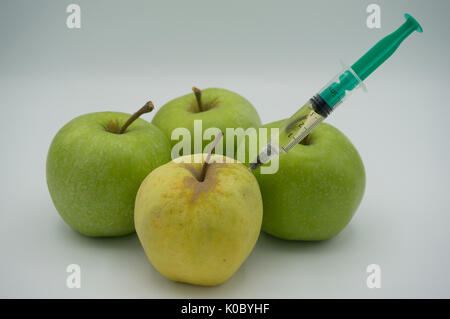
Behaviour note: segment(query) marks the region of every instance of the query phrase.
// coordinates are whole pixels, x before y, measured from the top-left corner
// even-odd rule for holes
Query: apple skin
[[[199,177],[203,163],[177,163],[173,161],[154,170],[146,178],[140,187],[136,198],[135,211],[136,232],[149,259],[155,268],[164,276],[174,281],[206,286],[222,284],[234,274],[251,252],[259,236],[262,219],[262,199],[257,180],[242,163],[212,163],[219,158],[225,158],[221,155],[213,155],[208,165],[205,181],[199,182]],[[202,156],[207,154],[186,155],[178,159]]]
[[[347,137],[336,128],[326,123],[321,123],[309,134],[307,145],[298,144],[289,153],[280,155],[278,172],[274,174],[260,174],[260,168],[253,171],[259,183],[263,198],[264,210],[262,230],[267,233],[279,238],[289,240],[317,241],[329,239],[341,232],[350,221],[355,213],[362,199],[365,188],[365,169],[359,154]],[[268,128],[279,127],[283,121],[278,121],[263,126]]]
[[[141,119],[137,120],[131,124],[123,134],[117,134],[106,131],[105,127],[110,120],[117,120],[122,124],[129,118],[130,114],[114,112],[98,112],[80,116],[70,121],[57,133],[52,142],[47,156],[46,171],[48,188],[55,207],[65,222],[78,232],[87,236],[117,236],[124,235],[134,232],[134,202],[137,191],[142,181],[153,169],[170,161],[170,146],[169,142],[163,133],[153,125]]]
[[[209,128],[214,127],[218,128],[225,134],[223,140],[226,141],[226,128],[243,128],[244,130],[250,127],[258,128],[262,123],[257,112],[250,102],[238,94],[228,90],[219,88],[209,88],[201,91],[202,95],[202,103],[207,108],[214,104],[214,107],[202,112],[198,112],[197,102],[194,93],[187,94],[183,96],[173,99],[160,108],[153,118],[152,123],[160,128],[166,135],[173,146],[180,141],[175,140],[171,140],[172,131],[176,128],[186,128],[190,131],[192,140],[191,147],[191,153],[194,154],[194,145],[193,141],[194,133],[194,120],[202,120],[202,127],[203,131]],[[202,152],[210,141],[204,140],[202,146]],[[237,147],[237,142],[235,137],[235,150]]]

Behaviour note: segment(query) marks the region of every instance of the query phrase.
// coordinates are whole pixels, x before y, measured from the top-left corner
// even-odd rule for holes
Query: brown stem
[[[298,143],[304,145],[309,145],[310,143],[310,134],[309,134]]]
[[[201,99],[201,90],[195,87],[192,87],[192,91],[194,92],[197,102],[198,107],[200,112],[203,112],[203,107]]]
[[[222,131],[216,136],[216,137],[210,150],[208,153],[208,154],[203,165],[201,174],[200,179],[200,181],[204,181],[205,179],[207,168],[208,165],[211,157],[212,155],[212,153],[216,146],[223,136],[224,135]]]
[[[145,105],[132,115],[120,129],[119,132],[119,134],[123,134],[125,132],[129,125],[130,125],[138,118],[143,114],[151,112],[154,108],[154,106],[152,102],[150,101],[148,101]]]

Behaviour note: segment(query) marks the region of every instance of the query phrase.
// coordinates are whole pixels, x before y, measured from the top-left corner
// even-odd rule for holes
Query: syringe
[[[405,14],[406,21],[396,30],[382,39],[357,61],[350,67],[346,68],[329,82],[319,93],[314,96],[291,117],[285,121],[279,129],[279,141],[271,141],[265,146],[257,157],[250,165],[250,169],[254,170],[259,166],[270,161],[273,157],[277,156],[281,153],[286,153],[299,143],[343,101],[348,93],[362,86],[365,79],[395,52],[404,39],[408,37],[412,32],[416,31],[421,33],[422,29],[419,23],[409,14]]]

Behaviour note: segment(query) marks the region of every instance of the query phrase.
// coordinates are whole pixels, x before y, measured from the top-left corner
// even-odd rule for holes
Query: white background
[[[82,9],[82,30],[68,30],[65,25],[65,3],[50,1],[11,1],[0,5],[0,112],[0,171],[0,297],[125,298],[342,298],[450,297],[449,227],[450,222],[448,125],[449,49],[448,37],[450,4],[445,1],[379,1],[382,9],[382,29],[370,31],[365,25],[367,1],[328,1],[234,2],[194,1],[188,3],[94,1],[78,1]],[[367,80],[368,93],[356,92],[327,120],[348,136],[360,153],[366,167],[367,181],[365,196],[352,222],[334,239],[322,242],[287,242],[262,234],[253,252],[235,275],[222,286],[207,288],[171,282],[163,277],[152,267],[135,234],[121,238],[95,239],[79,235],[63,222],[52,204],[45,181],[45,159],[52,138],[65,123],[80,114],[106,110],[132,112],[145,101],[152,99],[157,108],[173,98],[188,93],[191,87],[222,87],[238,92],[253,103],[265,123],[287,117],[316,92],[338,71],[340,58],[350,64],[377,41],[403,23],[403,12],[409,12],[421,22],[425,32],[408,38],[393,57]],[[366,267],[374,262],[382,268],[382,288],[368,290]],[[66,288],[66,266],[73,263],[81,265],[81,289]]]

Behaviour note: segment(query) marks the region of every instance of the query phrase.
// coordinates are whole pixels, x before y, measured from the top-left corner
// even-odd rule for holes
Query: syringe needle
[[[251,166],[250,164],[249,170],[254,170],[262,164],[262,163],[258,161],[255,163],[251,163]]]

